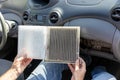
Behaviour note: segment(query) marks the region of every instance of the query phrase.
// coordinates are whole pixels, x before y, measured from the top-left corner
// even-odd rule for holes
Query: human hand
[[[75,64],[68,64],[68,66],[70,69],[72,73],[72,77],[71,80],[84,80],[84,78],[86,71],[86,65],[83,59],[81,58],[80,58],[76,60]]]
[[[19,56],[17,54],[17,56],[14,60],[13,65],[12,63],[11,69],[15,69],[17,72],[19,76],[30,63],[32,60],[31,58],[27,58],[26,54],[28,53],[24,50],[22,52],[23,55]]]

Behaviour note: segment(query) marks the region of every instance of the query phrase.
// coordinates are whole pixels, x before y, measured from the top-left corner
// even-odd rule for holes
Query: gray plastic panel
[[[68,3],[74,5],[93,5],[98,4],[102,1],[104,0],[67,0]]]
[[[87,18],[82,18],[84,19],[79,19],[73,20],[65,24],[65,26],[80,26],[81,28],[81,37],[88,38],[88,39],[101,40],[106,42],[112,44],[113,37],[115,32],[116,28],[115,26],[105,21],[97,19]]]
[[[39,7],[35,9],[34,9],[29,6],[27,6],[30,10],[30,15],[36,15],[40,14],[42,16],[44,15],[49,16],[46,18],[46,22],[42,24],[45,25],[53,25],[49,23],[49,18],[50,13],[56,11],[60,12],[61,16],[61,20],[59,21],[60,22],[54,25],[60,25],[67,21],[72,19],[81,17],[84,18],[82,17],[89,18],[87,17],[98,18],[102,19],[112,22],[113,24],[117,24],[113,22],[115,21],[110,21],[113,20],[109,17],[111,17],[111,9],[115,6],[118,1],[119,0],[95,0],[97,1],[93,0],[91,1],[87,0],[83,0],[87,3],[83,4],[84,3],[80,2],[82,0],[70,0],[70,2],[73,1],[71,2],[78,3],[75,1],[77,1],[81,4],[83,5],[74,5],[67,2],[69,1],[65,0],[58,0],[59,1],[56,3],[51,1],[54,1],[52,0],[50,0],[52,4],[51,3],[52,7],[49,5],[48,4],[46,8],[42,8],[40,9]],[[36,20],[37,21],[27,21],[26,24],[36,24],[41,25],[41,23],[40,22]],[[87,5],[86,7],[86,4],[90,4],[92,5]],[[94,5],[91,4],[94,3]],[[56,2],[57,0],[55,0]],[[108,4],[110,5],[107,5]]]
[[[97,5],[91,5],[87,6],[81,5],[72,5],[68,3],[67,4],[67,0],[59,0],[59,3],[54,6],[53,7],[53,11],[55,9],[59,11],[61,10],[61,14],[63,17],[62,18],[63,20],[71,18],[80,16],[83,17],[96,17],[107,18],[108,19],[109,18],[111,9],[114,7],[118,0],[104,0],[100,3]],[[108,4],[110,5],[107,5]]]
[[[8,13],[3,14],[4,18],[7,20],[13,20],[17,22],[18,24],[22,24],[22,22],[21,18],[17,15],[11,12],[10,14],[10,12]]]
[[[3,7],[5,7],[9,9],[14,9],[18,11],[22,11],[25,7],[26,4],[28,0],[9,0],[4,3],[6,4],[3,4]]]
[[[113,41],[113,46],[112,44],[114,54],[116,58],[120,61],[120,31],[118,30],[116,30]]]

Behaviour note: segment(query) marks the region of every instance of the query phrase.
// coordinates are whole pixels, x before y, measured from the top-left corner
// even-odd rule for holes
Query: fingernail
[[[79,57],[76,61],[76,63],[79,63]]]
[[[80,65],[81,63],[81,58],[80,57],[78,58]]]

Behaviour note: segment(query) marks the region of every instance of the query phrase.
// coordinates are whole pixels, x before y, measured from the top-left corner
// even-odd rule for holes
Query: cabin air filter
[[[74,63],[75,61],[79,56],[79,51],[80,35],[80,27],[75,26],[71,27],[72,26],[68,27],[52,26],[21,26],[23,25],[19,26],[18,39],[18,53],[19,55],[23,55],[22,50],[23,49],[25,49],[27,52],[26,56],[34,59],[42,59],[47,62],[64,63]]]

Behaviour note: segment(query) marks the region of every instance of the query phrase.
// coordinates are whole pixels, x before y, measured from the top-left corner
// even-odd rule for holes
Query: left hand
[[[17,72],[19,76],[30,63],[32,60],[31,58],[27,58],[27,56],[25,55],[23,55],[20,57],[17,56],[14,60],[13,65],[12,63],[11,69],[15,69]],[[23,54],[26,54],[25,50],[21,52],[23,52]]]

